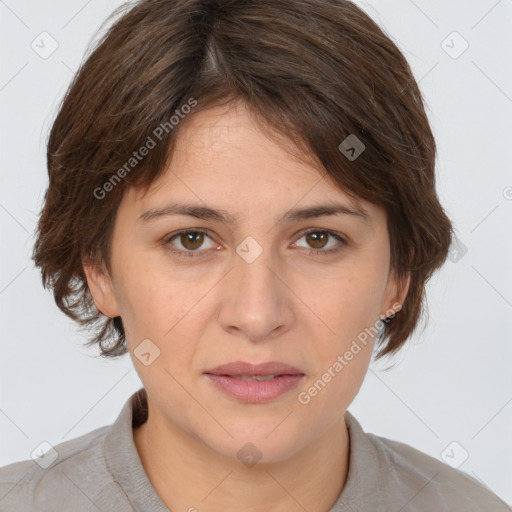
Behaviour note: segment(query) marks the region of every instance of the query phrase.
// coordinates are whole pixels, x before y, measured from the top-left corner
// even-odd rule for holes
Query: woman
[[[408,64],[396,46],[363,11],[348,1],[142,0],[131,6],[110,29],[75,76],[52,128],[48,144],[49,185],[40,219],[33,259],[60,308],[84,327],[97,329],[89,344],[99,344],[104,356],[117,357],[128,351],[144,386],[127,401],[115,423],[54,447],[51,458],[16,463],[2,469],[0,505],[7,510],[275,511],[508,510],[506,504],[470,477],[402,443],[365,433],[347,409],[363,382],[374,348],[379,346],[378,358],[398,352],[414,329],[421,313],[426,282],[447,258],[453,229],[436,195],[434,173],[435,145],[419,90]]]

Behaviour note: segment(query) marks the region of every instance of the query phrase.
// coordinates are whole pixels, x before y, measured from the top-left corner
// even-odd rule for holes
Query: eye
[[[311,249],[307,251],[309,254],[322,255],[327,255],[339,252],[346,244],[345,239],[341,236],[334,232],[326,230],[321,230],[313,228],[302,233],[302,236],[298,239],[304,238]],[[329,238],[336,240],[340,243],[332,245],[328,248]]]
[[[181,257],[192,257],[197,256],[193,253],[201,252],[197,250],[204,244],[205,237],[209,238],[212,243],[209,247],[204,248],[205,250],[214,247],[213,241],[206,231],[197,229],[199,230],[185,230],[172,235],[164,240],[164,245],[168,247],[171,251],[176,253]],[[182,247],[175,249],[173,243],[175,239]]]
[[[198,257],[201,253],[216,246],[206,230],[198,229],[186,230],[175,233],[165,238],[162,244],[179,257]],[[305,237],[307,245],[312,248],[306,251],[309,255],[328,255],[336,253],[342,250],[347,243],[343,237],[336,233],[331,231],[312,228],[307,231],[302,232],[299,240]],[[333,246],[329,247],[329,239],[339,241]],[[206,238],[210,240],[210,244],[204,247],[204,243]],[[174,244],[179,243],[181,247]],[[203,250],[198,250],[202,247]],[[304,247],[299,245],[297,247]]]

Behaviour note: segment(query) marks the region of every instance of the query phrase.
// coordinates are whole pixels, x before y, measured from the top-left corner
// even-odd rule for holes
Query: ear
[[[99,311],[106,316],[114,318],[121,315],[120,314],[111,277],[102,264],[101,269],[97,263],[84,260],[82,263],[91,295],[96,306]]]
[[[404,275],[398,277],[394,269],[391,269],[389,275],[387,286],[383,303],[382,304],[381,317],[388,317],[390,311],[397,312],[402,308],[409,290],[411,278],[410,272],[408,272]],[[398,304],[401,308],[396,308]]]

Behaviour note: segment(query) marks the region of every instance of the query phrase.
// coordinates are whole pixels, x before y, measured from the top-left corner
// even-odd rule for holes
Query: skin
[[[157,493],[171,510],[208,512],[225,510],[327,512],[338,499],[347,477],[350,448],[349,436],[343,415],[361,387],[370,362],[374,341],[371,335],[361,351],[307,404],[300,403],[297,395],[315,383],[351,345],[356,336],[405,299],[410,279],[398,281],[390,270],[390,250],[385,211],[364,201],[356,203],[367,211],[369,223],[354,215],[334,215],[277,224],[276,219],[289,209],[335,202],[356,207],[355,201],[323,176],[318,167],[295,157],[283,141],[276,143],[257,123],[242,103],[195,113],[183,122],[169,169],[144,195],[139,189],[126,190],[116,217],[112,243],[112,275],[86,264],[84,268],[95,303],[106,316],[121,316],[132,361],[148,394],[149,420],[134,431],[134,440],[143,465]],[[253,362],[278,361],[291,364],[306,374],[299,387],[273,400],[258,404],[247,404],[221,393],[203,373],[217,365],[238,360]],[[162,208],[172,202],[187,202],[224,210],[235,217],[234,225],[182,215],[166,215],[143,223],[138,217],[152,208]],[[264,250],[251,264],[238,255],[236,247],[250,235]],[[147,367],[133,353],[139,344],[148,337],[161,354]],[[249,441],[262,453],[258,463],[248,468],[237,457],[237,452]],[[203,243],[178,236],[165,245],[170,235],[184,229],[206,229]],[[331,236],[321,239],[300,233],[307,228],[331,231],[344,237],[346,244]],[[313,249],[322,251],[339,246],[337,254],[308,254]],[[180,258],[169,247],[186,252],[196,256]]]

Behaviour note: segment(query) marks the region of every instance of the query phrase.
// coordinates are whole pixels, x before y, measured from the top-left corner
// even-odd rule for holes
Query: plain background
[[[361,390],[349,409],[367,431],[411,445],[441,460],[467,460],[458,467],[481,481],[505,501],[512,504],[512,155],[512,80],[511,51],[512,1],[375,0],[358,4],[383,27],[407,57],[423,92],[438,145],[437,183],[440,199],[455,225],[460,246],[428,286],[428,323],[418,329],[402,352],[394,359],[372,364]],[[97,351],[84,349],[85,336],[57,309],[49,292],[43,290],[38,273],[30,260],[37,218],[47,184],[45,142],[58,105],[95,31],[120,1],[106,0],[34,1],[0,0],[1,68],[0,82],[1,128],[1,176],[0,199],[1,253],[0,296],[1,326],[0,465],[27,458],[42,441],[57,444],[114,421],[126,399],[141,386],[128,355],[112,362],[96,358]],[[33,41],[48,52],[58,43],[54,53],[44,59],[31,47]]]

